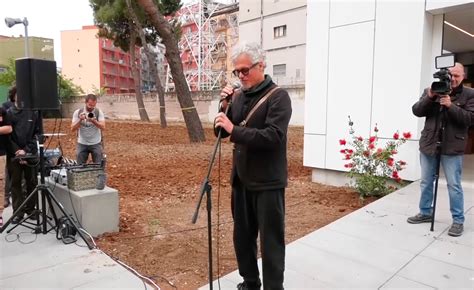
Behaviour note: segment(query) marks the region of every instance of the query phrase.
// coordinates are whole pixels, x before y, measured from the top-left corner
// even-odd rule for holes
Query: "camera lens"
[[[94,116],[95,115],[91,112],[90,113],[89,112],[87,116],[89,117],[87,118],[93,118]]]

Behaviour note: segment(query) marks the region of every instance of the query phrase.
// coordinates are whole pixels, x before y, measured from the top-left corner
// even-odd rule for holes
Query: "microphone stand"
[[[446,124],[445,107],[440,104],[440,108],[437,114],[436,119],[436,123],[439,124],[438,135],[438,139],[436,143],[436,150],[435,148],[436,156],[436,161],[435,182],[434,189],[433,204],[433,208],[431,224],[430,231],[434,232],[434,224],[436,208],[437,199],[438,187],[440,172],[441,159],[442,149],[442,145],[444,137],[445,127]]]
[[[209,281],[209,289],[213,290],[213,278],[212,255],[212,233],[211,212],[212,206],[211,197],[211,193],[212,187],[209,181],[210,174],[214,163],[217,151],[220,146],[222,137],[221,137],[223,129],[222,130],[222,126],[219,130],[212,154],[211,159],[209,163],[207,174],[201,186],[200,195],[195,212],[192,218],[192,223],[195,224],[197,220],[201,203],[205,194],[206,194],[207,210],[207,217],[208,239],[208,247]],[[225,114],[226,116],[231,106],[232,102],[231,98],[229,98],[228,104],[225,110]]]

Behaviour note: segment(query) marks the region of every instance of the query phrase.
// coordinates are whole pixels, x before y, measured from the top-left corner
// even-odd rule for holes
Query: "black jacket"
[[[442,154],[449,155],[460,155],[464,154],[465,149],[468,136],[468,127],[474,124],[474,89],[468,88],[461,85],[453,90],[451,94],[451,105],[449,109],[440,110],[440,106],[438,101],[429,98],[427,88],[423,93],[419,101],[413,105],[412,110],[414,114],[419,117],[426,117],[424,128],[421,133],[419,148],[421,152],[430,155],[436,155],[436,144],[439,138],[439,128],[441,121],[445,120],[445,131],[443,136],[442,149]]]
[[[26,153],[30,153],[34,155],[38,153],[37,146],[37,137],[40,133],[39,126],[38,112],[36,111],[18,109],[15,105],[9,109],[7,113],[7,117],[10,122],[12,126],[13,131],[11,134],[11,140],[9,145],[8,156],[15,157],[15,152],[21,149],[23,149]]]
[[[237,176],[246,188],[250,190],[269,190],[287,187],[287,134],[288,126],[292,112],[290,97],[286,91],[280,88],[275,91],[255,112],[244,128],[238,124],[243,121],[253,106],[270,90],[276,86],[270,76],[266,76],[264,81],[253,89],[237,93],[227,115],[235,126],[229,140],[234,143],[233,158],[233,167],[231,177],[232,183]],[[229,136],[224,130],[223,138]]]
[[[5,135],[0,135],[0,156],[2,156],[6,154],[8,146],[9,146],[10,138],[10,134],[3,134]],[[2,107],[0,107],[0,113],[1,117],[0,126],[4,126],[11,125],[10,122],[7,117],[7,111]]]

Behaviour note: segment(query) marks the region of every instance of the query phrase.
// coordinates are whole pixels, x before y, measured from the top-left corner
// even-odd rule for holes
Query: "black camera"
[[[87,117],[91,119],[94,118],[94,113],[93,112],[89,112],[87,116]]]
[[[455,63],[454,62],[454,55],[452,54],[447,55],[437,56],[435,60],[436,64],[436,68],[440,70],[433,74],[433,77],[439,79],[439,81],[436,81],[431,84],[431,91],[435,94],[442,95],[446,95],[450,93],[452,89],[451,86],[451,75],[448,69],[449,67],[453,67]]]

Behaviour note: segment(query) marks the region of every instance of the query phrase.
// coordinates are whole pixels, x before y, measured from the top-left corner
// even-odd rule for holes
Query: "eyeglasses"
[[[253,68],[260,63],[258,62],[256,63],[255,63],[251,66],[247,68],[243,68],[239,70],[236,69],[232,71],[232,74],[237,77],[239,77],[240,73],[242,73],[242,75],[247,76],[252,68]]]

